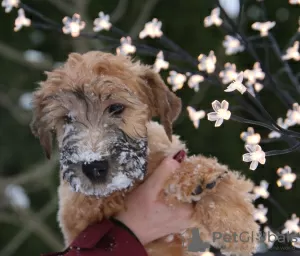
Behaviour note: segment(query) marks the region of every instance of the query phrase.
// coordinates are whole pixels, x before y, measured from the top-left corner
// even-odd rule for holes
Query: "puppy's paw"
[[[173,204],[176,201],[178,201],[190,203],[199,201],[206,193],[213,193],[218,185],[222,178],[226,176],[228,172],[226,167],[217,163],[218,162],[214,159],[205,158],[201,156],[191,157],[182,162],[179,172],[172,176],[167,182],[165,187],[164,194],[168,201]]]
[[[230,171],[226,166],[220,164],[214,159],[201,156],[187,158],[181,165],[180,170],[177,172],[168,180],[164,190],[164,198],[167,203],[174,205],[179,202],[184,202],[193,203],[194,208],[193,221],[200,232],[200,236],[203,241],[208,242],[218,248],[222,248],[223,252],[241,255],[249,255],[254,251],[256,244],[256,240],[246,243],[241,240],[228,242],[221,238],[215,240],[214,234],[220,234],[226,236],[230,235],[233,237],[237,234],[256,234],[259,229],[253,218],[254,208],[252,203],[253,197],[249,192],[253,189],[253,183],[237,172]]]

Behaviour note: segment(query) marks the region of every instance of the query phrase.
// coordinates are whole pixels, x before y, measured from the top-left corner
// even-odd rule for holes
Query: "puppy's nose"
[[[107,160],[102,160],[104,161],[96,161],[89,163],[85,164],[84,162],[82,165],[82,170],[85,175],[92,181],[100,181],[104,179],[106,177],[108,170],[109,165]]]

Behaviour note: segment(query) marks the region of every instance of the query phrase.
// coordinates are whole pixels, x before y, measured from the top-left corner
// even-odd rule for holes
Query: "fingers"
[[[162,189],[166,181],[180,166],[180,164],[175,160],[170,157],[168,157],[163,160],[163,161],[150,177],[148,178],[147,182],[152,188],[158,192]]]

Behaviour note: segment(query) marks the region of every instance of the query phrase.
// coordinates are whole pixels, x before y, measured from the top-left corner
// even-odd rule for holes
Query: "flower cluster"
[[[5,8],[5,12],[7,13],[12,12],[10,11],[14,8],[13,7],[17,8],[19,6],[19,2],[21,1],[17,0],[3,0],[1,5],[2,5],[3,8]]]
[[[27,27],[31,25],[31,20],[27,18],[26,18],[24,10],[22,8],[18,10],[18,16],[15,21],[15,25],[14,30],[16,32],[20,30],[23,26],[26,26]]]
[[[86,23],[85,22],[81,20],[81,16],[79,14],[75,13],[72,17],[72,18],[65,16],[62,21],[64,25],[62,29],[63,33],[67,34],[71,34],[72,37],[77,37],[80,35],[80,31],[84,29],[86,25]]]
[[[295,41],[293,45],[293,46],[288,48],[285,55],[282,56],[283,61],[284,60],[288,60],[292,59],[296,61],[300,61],[299,43],[299,41]]]
[[[247,131],[246,132],[242,132],[240,136],[243,141],[245,141],[246,144],[251,145],[255,145],[260,143],[261,137],[259,133],[255,133],[254,129],[252,127],[248,127]]]
[[[244,45],[241,44],[240,40],[232,36],[228,35],[226,35],[224,40],[223,42],[223,46],[225,49],[225,54],[227,55],[231,55],[235,54],[239,52],[243,52],[245,49]]]
[[[214,53],[214,51],[210,51],[208,56],[204,55],[205,54],[201,54],[198,56],[198,60],[200,63],[198,65],[198,69],[201,71],[205,71],[210,74],[211,72],[212,74],[215,70],[216,64],[216,57]]]
[[[188,86],[189,88],[194,89],[195,92],[198,92],[199,90],[199,84],[205,80],[203,76],[196,74],[195,75],[191,75],[189,78],[188,82]]]
[[[216,8],[212,10],[210,15],[206,17],[205,17],[204,21],[204,25],[205,27],[209,27],[213,25],[218,26],[220,26],[223,22],[221,18],[220,17],[220,8]]]
[[[277,184],[279,187],[283,187],[287,190],[291,189],[294,181],[295,181],[297,176],[296,175],[295,173],[292,173],[292,171],[290,167],[288,166],[283,167],[285,168],[279,168],[277,169],[277,173],[280,178],[280,179],[277,180]]]
[[[116,53],[119,55],[127,55],[132,54],[136,52],[136,48],[132,43],[131,37],[127,36],[129,37],[123,37],[120,39],[121,45],[116,49]]]
[[[226,63],[224,66],[224,70],[223,70],[219,73],[219,77],[222,78],[222,82],[223,84],[227,84],[237,79],[238,75],[238,74],[236,70],[236,65],[231,63]]]
[[[265,78],[265,74],[262,70],[259,62],[255,62],[257,63],[254,63],[253,69],[246,69],[244,72],[244,78],[248,79],[247,80],[247,82],[245,83],[248,88],[249,91],[253,93],[253,89],[257,92],[259,92],[263,87],[262,83],[260,82]]]
[[[219,101],[215,100],[216,101],[212,102],[212,107],[215,112],[211,112],[207,114],[208,120],[211,121],[215,121],[215,127],[220,127],[224,120],[229,120],[231,115],[231,113],[228,109],[229,107],[229,103],[225,100],[223,100],[221,104]]]
[[[103,31],[101,30],[106,30],[106,31],[110,30],[110,29],[112,25],[110,22],[110,17],[109,15],[105,15],[103,12],[99,12],[99,17],[94,20],[94,25],[93,30],[96,32]]]
[[[267,219],[266,215],[268,211],[268,209],[261,204],[260,203],[256,209],[255,208],[254,215],[254,219],[257,221],[259,221],[259,223],[263,224],[267,222],[268,218]]]
[[[161,51],[157,54],[156,59],[153,66],[154,71],[158,73],[162,70],[160,69],[168,69],[169,67],[169,62],[164,60],[164,58],[163,51]]]
[[[172,84],[172,90],[175,91],[182,89],[183,86],[186,81],[186,76],[183,74],[179,73],[175,71],[170,71],[169,74],[169,78],[168,76],[167,81],[171,86]]]
[[[163,34],[163,32],[161,30],[162,22],[155,18],[150,22],[146,23],[144,29],[140,32],[139,36],[142,40],[143,39],[148,36],[152,38],[158,38],[162,36]]]
[[[253,189],[253,191],[255,198],[256,199],[260,198],[260,197],[265,199],[269,197],[269,194],[268,189],[269,183],[267,181],[263,180],[261,181],[259,186],[255,186]]]
[[[243,161],[246,162],[251,162],[250,167],[251,170],[255,170],[257,167],[259,163],[263,165],[264,165],[266,161],[266,157],[265,153],[261,148],[261,146],[257,145],[247,145],[246,143],[245,147],[246,149],[249,153],[244,154],[243,157]]]
[[[192,121],[195,128],[198,128],[200,123],[200,119],[203,119],[205,116],[205,111],[201,110],[197,111],[193,108],[190,106],[188,106],[187,109],[189,116],[189,117]]]
[[[273,28],[276,24],[276,22],[266,21],[268,22],[257,22],[253,23],[251,27],[255,30],[260,31],[260,36],[263,37],[268,36],[269,30]]]
[[[291,219],[287,220],[284,225],[284,229],[280,232],[283,234],[290,233],[299,233],[300,231],[299,221],[299,217],[296,216],[296,214],[292,214]]]

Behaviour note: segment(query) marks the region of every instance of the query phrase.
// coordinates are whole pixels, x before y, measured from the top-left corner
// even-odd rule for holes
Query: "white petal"
[[[243,71],[239,73],[236,80],[241,83],[243,82]]]
[[[215,126],[216,127],[222,126],[220,125],[223,123],[223,119],[221,118],[220,118],[216,121]]]
[[[249,153],[247,153],[242,156],[243,157],[243,161],[246,162],[251,162],[252,160],[251,154]]]
[[[247,88],[244,86],[242,86],[238,88],[238,91],[242,94],[244,94],[246,92]]]
[[[208,120],[211,121],[217,121],[218,117],[217,113],[213,112],[209,113],[207,115]]]
[[[265,164],[266,160],[266,158],[264,157],[262,158],[260,158],[259,161],[260,164]]]
[[[246,144],[245,147],[245,148],[249,153],[250,151],[250,153],[255,151],[255,145]]]
[[[258,164],[258,162],[256,161],[252,161],[254,162],[251,162],[250,168],[251,170],[255,170],[257,168]]]
[[[221,107],[221,103],[218,101],[216,100],[212,102],[212,108],[215,109],[213,110],[217,112]]]
[[[221,104],[221,108],[227,110],[228,110],[229,104],[226,100],[223,100]]]
[[[237,89],[233,86],[232,85],[231,83],[224,91],[227,92],[231,92],[235,90]]]

